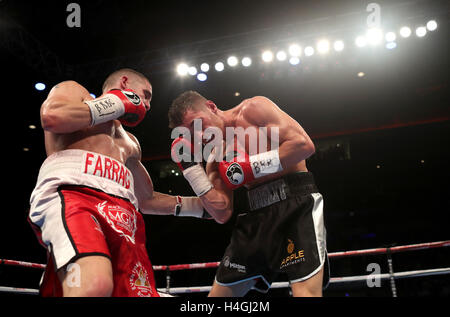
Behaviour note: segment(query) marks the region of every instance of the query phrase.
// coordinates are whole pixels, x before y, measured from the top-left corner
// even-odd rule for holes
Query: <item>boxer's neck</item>
[[[223,121],[224,125],[224,128],[229,127],[235,127],[236,125],[236,121],[237,117],[236,110],[235,108],[231,108],[233,109],[223,111],[219,110],[218,115]]]

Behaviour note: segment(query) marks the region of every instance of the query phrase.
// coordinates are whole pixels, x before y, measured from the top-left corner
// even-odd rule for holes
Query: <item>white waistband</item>
[[[91,187],[98,189],[106,193],[128,199],[138,210],[138,204],[134,192],[134,182],[132,173],[127,167],[118,161],[110,157],[93,152],[75,149],[56,152],[47,158],[42,165],[39,172],[37,183],[30,199],[31,208],[40,200],[57,191],[58,187],[62,185],[79,185]]]

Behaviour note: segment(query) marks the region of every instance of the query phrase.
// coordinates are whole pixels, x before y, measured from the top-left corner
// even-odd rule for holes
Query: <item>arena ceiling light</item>
[[[224,64],[221,62],[217,62],[215,65],[215,70],[219,72],[223,71],[224,69]]]
[[[241,62],[244,67],[249,67],[252,63],[252,61],[250,57],[244,57]]]
[[[385,35],[385,40],[388,42],[394,42],[396,39],[396,34],[393,32],[387,32]]]
[[[298,57],[300,56],[302,51],[300,46],[297,44],[291,44],[288,49],[289,54],[293,57]]]
[[[366,37],[368,44],[374,46],[380,44],[382,40],[383,36],[381,29],[375,28],[370,28],[366,33]]]
[[[295,56],[293,56],[289,59],[289,63],[294,66],[299,64],[300,62],[300,61],[299,57]]]
[[[424,26],[419,26],[421,27],[417,27],[415,32],[417,37],[423,37],[425,36],[427,32],[427,28]]]
[[[429,32],[436,30],[439,24],[434,20],[429,20],[426,24],[416,27],[415,30],[405,25],[400,28],[398,32],[389,31],[385,35],[381,29],[375,28],[368,29],[366,34],[357,36],[354,42],[356,46],[361,48],[369,45],[374,46],[382,43],[384,38],[385,47],[390,50],[394,49],[398,46],[396,42],[399,37],[404,38],[409,38],[414,31],[417,37],[424,37]],[[288,60],[291,65],[297,65],[301,62],[299,57],[303,54],[309,57],[316,53],[321,54],[326,54],[332,49],[337,52],[343,51],[345,47],[343,40],[335,40],[333,43],[325,39],[320,39],[315,46],[302,47],[297,43],[291,43],[286,50],[279,50],[275,53],[270,50],[263,51],[261,56],[263,61],[266,63],[272,62],[275,58],[279,61],[283,61]],[[199,70],[194,66],[190,66],[182,61],[176,68],[178,75],[183,76],[187,75],[196,76],[199,81],[204,81],[208,78],[205,73],[209,71],[213,64],[202,63]],[[229,56],[225,62],[219,62],[215,63],[214,67],[216,71],[220,72],[225,69],[225,63],[231,67],[236,67],[240,63],[245,67],[252,65],[252,59],[248,56],[239,59],[235,56]],[[42,83],[36,83],[34,87],[38,90],[45,90],[46,86]]]
[[[427,22],[426,26],[429,31],[433,31],[437,29],[437,25],[438,26],[436,21],[435,20],[431,20]]]
[[[271,62],[273,59],[273,53],[271,51],[267,50],[262,53],[262,60],[265,62]]]
[[[234,67],[238,64],[238,60],[237,57],[233,56],[230,56],[229,58],[228,56],[227,63],[230,67]]]
[[[45,90],[46,86],[44,83],[39,82],[35,84],[35,89],[39,91],[41,91]]]
[[[404,38],[408,38],[411,34],[411,29],[409,27],[405,26],[401,28],[399,34],[400,32],[400,35]]]
[[[397,46],[396,42],[389,42],[386,44],[386,48],[390,50],[395,49]]]
[[[277,60],[281,61],[285,61],[287,59],[287,55],[286,52],[281,50],[282,51],[278,51],[276,55]]]
[[[207,75],[204,73],[200,73],[197,75],[197,79],[202,82],[206,81],[207,79]]]
[[[312,56],[314,53],[315,52],[313,47],[309,46],[307,46],[304,51],[306,57],[307,56]]]
[[[188,65],[184,63],[180,63],[179,65],[178,63],[177,69],[177,73],[181,76],[183,76],[187,75],[189,70],[189,66]]]
[[[198,72],[196,67],[194,66],[190,66],[188,70],[189,75],[194,76],[198,73],[196,72]]]
[[[320,40],[317,44],[317,50],[319,54],[324,54],[328,53],[330,48],[330,44],[328,40]]]
[[[200,66],[201,71],[204,72],[208,72],[210,68],[209,64],[205,63],[202,63]]]
[[[339,52],[343,50],[345,46],[343,41],[339,40],[338,40],[334,42],[333,46],[335,51]]]

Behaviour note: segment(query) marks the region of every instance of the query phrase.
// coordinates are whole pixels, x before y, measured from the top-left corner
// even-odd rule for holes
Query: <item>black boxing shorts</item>
[[[275,278],[281,273],[286,274],[290,283],[305,281],[315,275],[324,267],[323,285],[325,289],[329,281],[328,257],[326,247],[326,234],[323,215],[323,199],[316,187],[312,173],[308,172],[299,172],[290,174],[248,190],[244,186],[233,191],[234,207],[234,212],[238,214],[230,243],[225,252],[216,274],[216,281],[219,285],[230,286],[253,279],[257,281],[253,288],[261,292],[267,292]]]

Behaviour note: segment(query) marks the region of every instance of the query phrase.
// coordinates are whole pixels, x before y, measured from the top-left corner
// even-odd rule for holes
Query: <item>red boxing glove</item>
[[[113,89],[108,92],[110,94],[114,94],[119,97],[123,104],[125,112],[122,116],[118,118],[123,125],[133,127],[139,124],[144,118],[147,110],[144,104],[141,99],[133,90],[129,89],[121,90],[117,89]]]
[[[279,172],[283,170],[279,157],[278,150],[273,150],[250,156],[242,151],[236,150],[227,154],[226,157],[229,161],[223,161],[219,163],[219,173],[222,179],[230,189],[235,189],[257,178],[262,177]],[[232,153],[232,159],[229,158]]]
[[[84,101],[89,107],[91,114],[91,126],[117,119],[124,125],[133,127],[140,123],[144,119],[147,109],[139,96],[131,89],[122,90],[118,89],[112,89],[105,94],[95,99]]]
[[[185,138],[179,137],[172,142],[171,149],[171,153],[172,159],[179,167],[181,171],[183,171],[197,164],[194,160],[194,147],[192,143]]]
[[[182,172],[184,177],[188,181],[196,195],[199,197],[205,194],[214,187],[209,180],[207,175],[203,168],[202,164],[195,162],[194,157],[194,147],[191,142],[184,138],[179,137],[172,142],[171,151],[172,160],[176,162]]]
[[[234,152],[230,152],[226,154],[226,158],[231,161],[223,161],[219,163],[219,173],[223,181],[224,181],[228,188],[233,189],[237,188],[255,179],[252,170],[250,163],[250,158],[247,153],[241,151],[235,150]],[[230,158],[231,154],[233,156]]]

